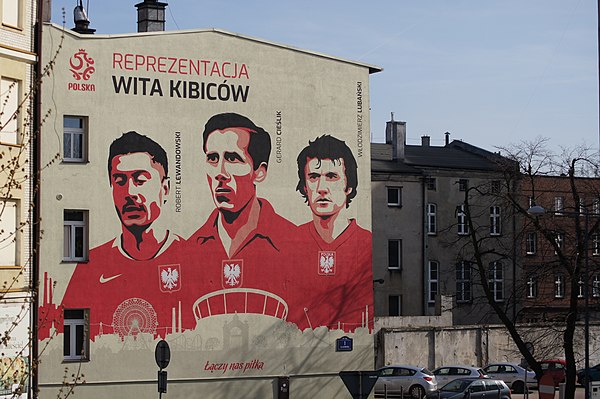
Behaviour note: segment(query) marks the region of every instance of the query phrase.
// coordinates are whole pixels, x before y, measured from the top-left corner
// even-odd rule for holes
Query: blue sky
[[[168,0],[167,30],[217,28],[309,50],[380,66],[385,70],[371,76],[371,141],[383,142],[386,122],[394,111],[394,120],[407,121],[407,144],[419,144],[421,135],[430,134],[432,145],[443,145],[444,132],[449,131],[452,139],[459,139],[490,150],[538,137],[549,137],[552,149],[582,145],[598,148],[598,81],[596,1],[588,0],[428,0],[404,0],[361,2],[349,0],[313,1],[257,0],[253,1],[191,0]],[[99,34],[136,32],[136,1],[112,0],[84,0],[92,26]],[[67,28],[73,27],[72,12],[77,0],[54,0],[52,7],[53,22],[63,24],[61,8],[65,8]]]

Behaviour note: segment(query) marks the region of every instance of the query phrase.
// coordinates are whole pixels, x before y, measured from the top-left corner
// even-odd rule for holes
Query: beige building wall
[[[25,0],[14,1],[0,0],[0,115],[0,152],[2,156],[0,164],[3,171],[0,183],[0,328],[10,339],[2,347],[0,388],[13,390],[20,389],[26,396],[31,385],[31,338],[32,266],[31,233],[33,221],[31,216],[32,194],[32,173],[33,101],[30,88],[34,83],[34,68],[37,61],[34,46],[34,26],[37,10],[35,1]]]
[[[165,32],[151,34],[81,36],[50,24],[44,27],[44,55],[52,54],[65,36],[52,78],[43,91],[44,107],[53,109],[42,136],[42,164],[53,163],[42,175],[42,214],[41,271],[43,292],[40,298],[41,348],[40,388],[44,397],[57,394],[65,374],[85,374],[86,385],[75,388],[86,398],[156,393],[154,348],[161,337],[171,346],[169,397],[178,398],[201,392],[203,398],[244,397],[271,397],[277,387],[277,376],[290,377],[292,397],[336,397],[346,390],[336,373],[342,370],[372,369],[374,360],[371,255],[371,206],[369,128],[369,74],[380,69],[217,30]],[[267,199],[277,214],[288,221],[290,229],[267,237],[292,255],[277,263],[267,251],[261,265],[240,262],[243,281],[234,291],[222,287],[214,252],[196,252],[199,240],[187,240],[208,220],[215,207],[207,181],[209,169],[200,136],[209,117],[226,112],[244,115],[270,134],[272,147],[266,178],[256,183],[257,197]],[[165,150],[169,161],[170,191],[164,195],[159,219],[152,225],[178,235],[180,248],[165,264],[159,255],[138,263],[124,256],[119,237],[123,230],[115,208],[107,165],[110,144],[125,132],[134,130],[151,138]],[[318,254],[333,257],[326,270],[313,253],[303,247],[302,234],[295,227],[312,221],[312,212],[296,189],[298,181],[297,155],[309,142],[327,133],[343,141],[358,163],[356,195],[340,213],[359,227],[347,244],[348,250],[326,248]],[[82,309],[89,339],[82,361],[64,359],[64,315],[61,306],[66,300],[73,310]],[[83,213],[89,250],[82,261],[65,260],[65,210]],[[84,162],[64,161],[64,116],[83,116],[86,130]],[[236,302],[232,292],[245,294],[246,308],[233,312],[215,310],[214,301]],[[148,290],[174,291],[156,304],[138,298],[149,279]],[[97,323],[96,315],[111,312],[109,301],[125,298],[109,321]],[[352,351],[336,351],[336,341],[344,336],[353,340]],[[365,304],[348,324],[341,314],[358,303]],[[264,295],[261,312],[250,310],[252,295]],[[309,274],[336,272],[311,284]],[[100,270],[87,286],[80,282],[95,270]],[[190,60],[202,60],[199,72],[190,67]],[[180,298],[179,303],[165,311],[166,303]],[[318,319],[328,309],[329,323]],[[190,315],[195,318],[193,329],[186,326]],[[119,292],[109,287],[127,282]],[[280,279],[288,285],[280,292]],[[229,259],[233,268],[240,259]],[[235,285],[239,276],[229,275]],[[341,263],[346,256],[354,261]]]

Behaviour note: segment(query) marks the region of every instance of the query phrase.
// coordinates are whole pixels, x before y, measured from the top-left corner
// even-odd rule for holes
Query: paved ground
[[[539,394],[537,390],[534,390],[530,393],[528,398],[526,398],[526,395],[522,394],[514,394],[514,393],[511,395],[512,399],[539,399]],[[585,397],[585,391],[583,387],[579,386],[576,387],[575,399],[584,399]],[[558,389],[556,389],[554,399],[560,399],[559,397],[559,393]]]

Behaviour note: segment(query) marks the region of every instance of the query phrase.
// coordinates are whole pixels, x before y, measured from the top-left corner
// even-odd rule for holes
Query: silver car
[[[374,389],[376,394],[381,394],[385,393],[399,395],[397,394],[408,395],[415,399],[422,399],[428,394],[437,391],[437,382],[435,377],[432,372],[425,368],[406,365],[394,365],[381,368],[378,370],[379,376]]]
[[[437,392],[428,395],[428,399],[511,399],[511,392],[507,385],[501,380],[478,378],[464,378],[456,379],[445,385]]]
[[[438,385],[442,386],[458,378],[474,377],[477,378],[486,378],[488,377],[485,373],[481,368],[469,366],[459,365],[453,365],[451,366],[442,366],[437,368],[433,370],[433,374],[435,375]]]
[[[487,366],[483,369],[487,375],[493,378],[502,380],[511,388],[514,393],[525,393],[525,385],[529,389],[537,387],[537,380],[534,372],[526,369],[514,363],[495,363]]]

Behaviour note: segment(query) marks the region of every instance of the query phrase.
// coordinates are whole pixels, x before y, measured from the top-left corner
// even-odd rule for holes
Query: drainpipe
[[[30,286],[32,290],[31,319],[32,330],[31,339],[31,393],[33,397],[37,397],[39,365],[38,352],[38,318],[39,296],[39,251],[40,229],[39,223],[40,217],[40,197],[38,181],[40,177],[39,168],[41,156],[40,154],[41,112],[41,77],[43,69],[42,62],[42,31],[44,8],[44,4],[45,0],[37,0],[37,17],[34,49],[37,58],[35,79],[36,83],[34,86],[35,94],[34,99],[32,151],[29,153],[33,155],[32,176],[33,203],[32,220],[32,234],[30,238],[30,251],[32,258],[32,265]]]

